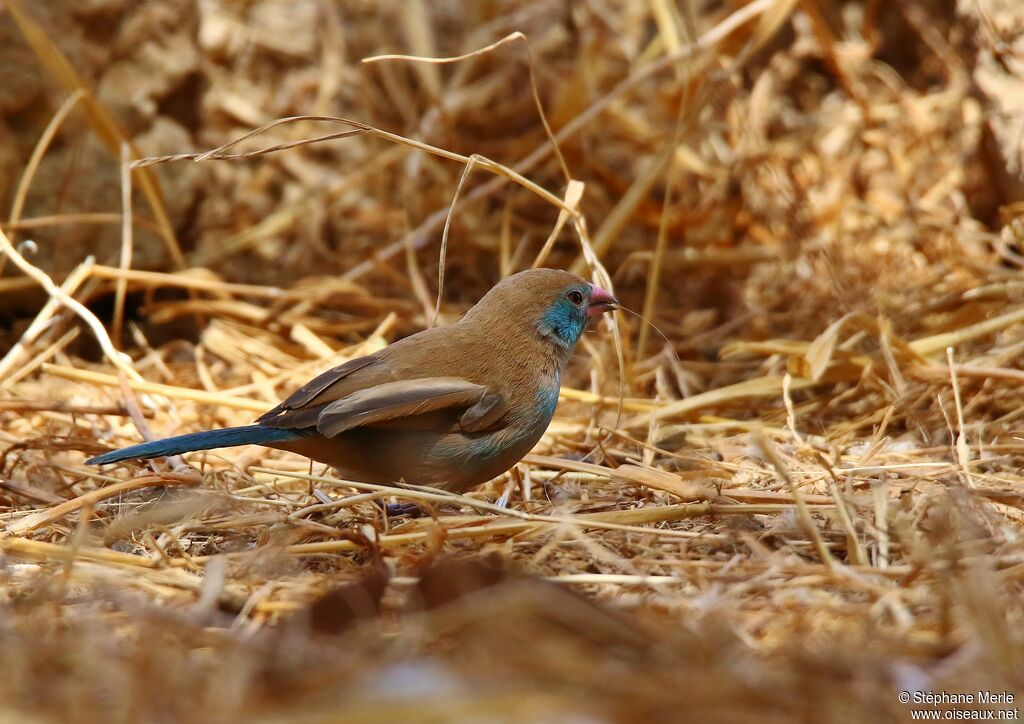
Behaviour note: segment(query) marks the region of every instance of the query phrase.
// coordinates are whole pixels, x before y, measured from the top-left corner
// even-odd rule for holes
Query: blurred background
[[[538,513],[653,510],[679,502],[678,482],[714,468],[717,484],[787,496],[792,474],[814,504],[818,541],[791,505],[726,515],[630,518],[679,535],[666,541],[627,531],[423,542],[381,551],[233,563],[212,578],[193,556],[338,537],[287,516],[315,500],[311,489],[277,507],[190,507],[138,522],[124,549],[109,550],[111,524],[154,503],[129,497],[26,524],[5,545],[0,652],[26,664],[0,688],[9,708],[59,718],[110,704],[109,720],[233,720],[239,711],[271,721],[344,720],[581,721],[903,721],[898,690],[950,686],[1020,691],[1020,515],[1024,265],[1024,6],[1017,0],[436,0],[215,0],[6,2],[0,5],[0,227],[24,258],[93,311],[146,380],[225,399],[141,398],[142,412],[160,434],[243,421],[315,370],[423,328],[433,315],[444,225],[450,214],[440,321],[452,320],[502,277],[537,263],[592,275],[591,250],[623,302],[659,328],[618,314],[622,370],[608,329],[589,337],[565,384],[558,421],[539,452],[572,460],[594,451],[602,429],[618,433],[592,460],[610,470],[640,462],[648,477],[614,480],[529,465],[548,499],[516,502]],[[128,389],[74,313],[46,306],[45,288],[0,256],[0,463],[5,521],[25,520],[96,489],[80,454],[137,436],[128,412],[96,413]],[[340,122],[303,120],[274,126],[223,151],[234,159],[167,159],[131,171],[129,237],[125,236],[126,160],[203,153],[289,116],[342,116],[374,131],[259,155],[251,152],[350,130]],[[237,456],[217,468],[206,488],[264,497],[255,457]],[[529,179],[533,189],[460,159],[478,154]],[[560,208],[535,187],[578,206],[586,226],[558,225]],[[94,546],[90,566],[66,562],[63,546]],[[141,572],[101,551],[164,560]],[[780,460],[762,458],[753,430],[777,443]],[[373,56],[467,57],[444,65]],[[469,561],[434,570],[440,552],[468,554]],[[401,604],[414,580],[423,606],[411,614]],[[345,530],[380,522],[357,507]],[[824,498],[842,492],[846,513]]]
[[[209,150],[278,118],[299,115],[341,115],[460,154],[478,154],[515,169],[561,198],[566,182],[532,100],[528,60],[569,174],[586,185],[581,204],[598,252],[631,307],[640,310],[658,238],[663,238],[654,321],[685,337],[727,322],[770,336],[818,318],[819,308],[793,301],[812,295],[839,312],[885,313],[900,328],[907,310],[908,279],[958,291],[978,280],[968,265],[928,278],[929,271],[997,247],[1016,260],[1016,237],[999,235],[1021,197],[1021,96],[1014,35],[1020,21],[1013,2],[768,2],[724,33],[715,25],[745,7],[743,2],[340,2],[92,1],[17,5],[1,17],[0,208],[8,209],[12,236],[37,242],[39,265],[61,278],[88,254],[116,265],[120,247],[120,141],[129,141],[134,158]],[[224,280],[287,285],[315,275],[342,276],[376,291],[411,293],[405,242],[425,280],[435,279],[441,227],[464,166],[377,138],[357,137],[239,161],[169,163],[148,169],[158,186],[151,199],[136,189],[133,268],[173,271],[184,266],[209,268]],[[464,204],[451,220],[448,300],[462,304],[476,298],[500,276],[532,264],[553,226],[559,210],[535,194],[478,169],[465,181]],[[450,65],[360,61],[385,52],[442,58],[482,48],[517,30],[529,37],[483,55]],[[232,150],[244,151],[344,130],[332,123],[280,125]],[[582,268],[580,248],[570,223],[557,238],[546,265]],[[31,152],[69,94],[80,87],[87,93],[70,107],[27,180]],[[5,309],[17,308],[18,294],[5,293]]]

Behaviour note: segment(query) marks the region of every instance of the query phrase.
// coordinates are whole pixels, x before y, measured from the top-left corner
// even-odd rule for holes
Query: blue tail
[[[255,424],[246,426],[192,433],[136,445],[102,454],[87,460],[87,464],[99,465],[133,459],[144,459],[174,455],[192,451],[249,444],[267,444],[302,438],[302,433],[297,430],[273,428]]]

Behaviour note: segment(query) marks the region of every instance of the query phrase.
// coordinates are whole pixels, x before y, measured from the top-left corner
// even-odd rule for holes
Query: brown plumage
[[[350,361],[313,379],[251,426],[187,435],[103,454],[90,462],[101,463],[251,442],[296,452],[333,466],[349,479],[386,484],[402,481],[460,490],[477,485],[504,472],[532,448],[549,424],[557,399],[560,376],[589,318],[615,307],[612,295],[565,271],[538,269],[519,273],[500,282],[455,324],[423,331],[394,343],[376,353]]]

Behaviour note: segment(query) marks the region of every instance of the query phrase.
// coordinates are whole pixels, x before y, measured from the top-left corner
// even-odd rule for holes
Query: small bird
[[[251,425],[182,435],[107,452],[86,461],[95,465],[253,443],[294,452],[336,468],[346,479],[389,486],[399,482],[430,486],[458,492],[477,486],[507,471],[535,445],[551,422],[558,400],[561,375],[590,319],[619,306],[611,293],[573,274],[555,269],[533,269],[512,275],[496,285],[457,322],[449,326],[425,330],[398,341],[373,354],[353,359],[314,378]]]

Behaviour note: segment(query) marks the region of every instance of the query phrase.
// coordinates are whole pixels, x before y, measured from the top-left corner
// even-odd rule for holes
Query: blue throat
[[[562,299],[555,303],[544,315],[537,325],[540,332],[567,351],[571,351],[576,345],[586,326],[587,320],[585,315],[581,315],[579,309],[575,307],[566,300]]]

